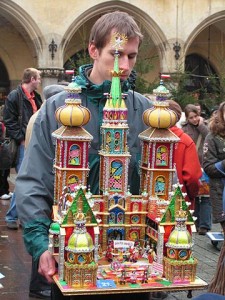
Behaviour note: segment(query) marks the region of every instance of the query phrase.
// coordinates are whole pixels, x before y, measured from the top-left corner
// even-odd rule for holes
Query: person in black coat
[[[10,92],[6,99],[3,112],[3,116],[4,124],[6,128],[6,136],[10,138],[15,140],[18,145],[17,160],[16,158],[15,166],[16,172],[18,172],[23,159],[24,153],[24,148],[25,136],[27,125],[31,116],[41,107],[42,101],[40,95],[35,91],[39,86],[41,82],[41,78],[40,73],[37,69],[32,68],[28,68],[23,71],[22,83],[15,89]],[[17,223],[18,217],[16,209],[15,198],[15,192],[11,199],[10,203],[10,207],[7,213],[5,218],[8,229],[18,229],[18,225]]]

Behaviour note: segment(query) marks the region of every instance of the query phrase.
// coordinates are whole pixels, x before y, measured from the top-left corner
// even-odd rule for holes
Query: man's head
[[[24,70],[22,80],[22,84],[26,85],[29,89],[30,91],[35,90],[36,90],[41,82],[41,75],[40,77],[41,72],[38,70],[34,68],[28,68]]]
[[[105,46],[110,40],[110,38],[112,30],[121,34],[123,34],[127,36],[128,40],[133,38],[138,37],[141,44],[143,37],[143,36],[137,24],[131,16],[125,12],[116,11],[114,12],[108,13],[99,18],[93,26],[90,34],[89,43],[90,44],[94,43],[94,44],[98,50],[100,50],[105,47]]]
[[[101,16],[94,25],[91,31],[89,43],[89,52],[90,56],[94,61],[94,65],[92,71],[90,75],[90,80],[97,84],[101,84],[105,80],[111,80],[111,76],[110,72],[113,68],[114,60],[114,50],[112,49],[111,40],[113,34],[117,33],[125,35],[128,39],[128,41],[123,48],[119,53],[119,67],[123,72],[121,79],[124,80],[129,76],[135,64],[138,52],[139,47],[142,40],[142,35],[138,26],[134,20],[131,16],[124,12],[119,12],[117,11]]]

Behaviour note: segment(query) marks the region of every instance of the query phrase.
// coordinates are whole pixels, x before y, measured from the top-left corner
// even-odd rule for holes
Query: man
[[[22,83],[14,90],[10,92],[5,102],[4,110],[3,115],[4,121],[5,127],[6,125],[7,134],[10,138],[15,139],[19,146],[16,164],[16,172],[18,172],[20,168],[24,155],[24,150],[25,136],[27,125],[31,116],[41,107],[42,101],[40,95],[36,92],[41,82],[40,72],[36,69],[32,68],[26,68],[23,73]],[[8,229],[18,229],[17,219],[18,221],[15,198],[16,196],[14,192],[10,203],[10,207],[7,213],[5,218]]]
[[[104,93],[110,92],[111,82],[111,71],[114,65],[114,53],[110,41],[113,33],[118,32],[127,36],[128,42],[120,52],[119,63],[120,70],[123,71],[122,80],[122,91],[128,93],[126,103],[128,110],[128,120],[129,128],[128,145],[132,156],[129,168],[129,183],[133,194],[139,194],[139,185],[138,162],[141,153],[140,142],[137,135],[146,128],[142,121],[142,115],[143,111],[150,107],[151,103],[145,98],[139,94],[130,90],[131,86],[131,81],[129,77],[135,64],[140,44],[142,40],[142,35],[137,25],[131,16],[123,12],[113,12],[102,16],[97,20],[91,31],[88,50],[91,58],[93,59],[93,65],[88,65],[80,67],[80,75],[74,79],[82,88],[82,105],[88,107],[91,112],[91,120],[84,128],[94,136],[89,153],[89,159],[90,171],[87,184],[91,186],[91,191],[94,195],[99,193],[98,185],[99,159],[98,152],[101,146],[100,137],[100,128],[102,121],[102,116],[103,110],[106,100]],[[26,247],[28,251],[38,263],[38,271],[51,283],[55,270],[55,261],[48,249],[48,230],[51,223],[51,210],[53,202],[54,188],[54,184],[53,163],[55,151],[54,146],[54,140],[50,134],[60,126],[55,120],[55,111],[58,107],[63,105],[67,96],[65,92],[62,92],[50,98],[42,107],[34,124],[31,140],[26,152],[25,156],[17,181],[16,188],[18,213],[24,229],[24,239]]]
[[[44,87],[43,92],[43,94],[44,100],[48,100],[50,98],[54,95],[63,91],[65,86],[69,84],[65,84],[57,83],[59,84],[55,84],[49,85]],[[39,112],[38,110],[35,114],[33,114],[28,123],[25,138],[25,149],[26,149],[30,141],[32,133],[33,125],[36,119]]]

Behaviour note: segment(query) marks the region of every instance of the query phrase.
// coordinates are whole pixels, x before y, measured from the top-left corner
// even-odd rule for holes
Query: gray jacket
[[[222,163],[224,170],[225,168],[225,139],[219,136],[216,136],[210,133],[206,136],[203,151],[203,166],[204,170],[209,177],[210,193],[210,197],[212,205],[213,221],[214,223],[225,222],[225,217],[223,214],[223,208],[222,204],[223,192],[224,185],[222,181],[224,175],[215,167],[215,163],[220,162]]]

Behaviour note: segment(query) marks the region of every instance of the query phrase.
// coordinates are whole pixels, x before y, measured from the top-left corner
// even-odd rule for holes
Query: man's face
[[[110,72],[114,67],[114,56],[115,50],[113,50],[110,41],[105,46],[105,47],[100,50],[93,45],[89,46],[90,55],[94,60],[94,64],[93,69],[90,76],[91,81],[96,84],[101,84],[105,80],[111,80],[111,76]],[[140,38],[136,37],[131,39],[124,45],[123,50],[119,51],[120,54],[119,59],[119,67],[123,72],[120,80],[126,80],[130,74],[136,62],[138,51],[139,43],[139,39]]]
[[[31,82],[33,90],[37,90],[41,82],[41,78],[40,73],[39,75],[38,73],[36,78],[32,77],[31,78]]]

